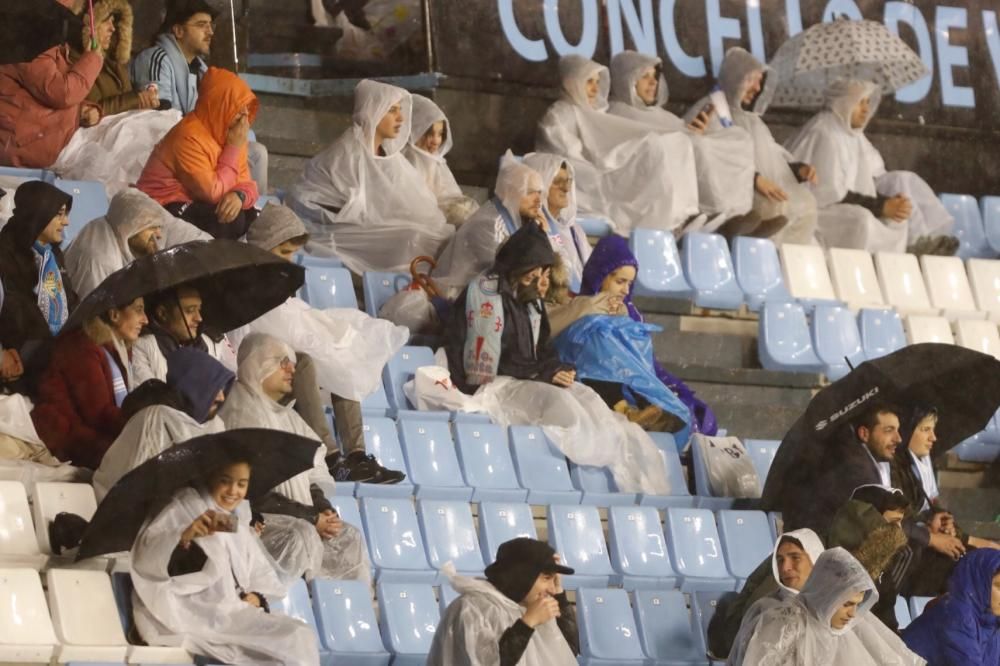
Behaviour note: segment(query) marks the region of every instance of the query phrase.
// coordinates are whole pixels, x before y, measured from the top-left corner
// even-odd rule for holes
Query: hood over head
[[[645,108],[649,106],[641,99],[636,91],[636,84],[646,70],[653,67],[657,70],[659,81],[656,100],[653,106],[660,107],[664,106],[669,98],[669,90],[667,82],[662,70],[662,62],[661,58],[630,50],[626,50],[615,55],[610,62],[611,80],[611,89],[610,94],[611,100],[623,103],[636,108]]]
[[[524,155],[523,164],[532,169],[540,175],[542,186],[542,197],[543,207],[548,208],[547,202],[548,192],[551,188],[555,179],[561,168],[566,168],[567,172],[573,183],[568,194],[568,206],[560,212],[559,219],[567,222],[575,220],[577,213],[577,202],[575,172],[573,165],[563,157],[551,153],[535,152]]]
[[[443,110],[434,102],[428,98],[421,95],[412,95],[412,116],[411,131],[409,135],[409,142],[410,146],[424,154],[439,160],[443,160],[453,147],[453,134],[451,126]],[[432,154],[415,145],[430,128],[436,122],[443,122],[445,127],[444,139],[441,146],[436,153]]]
[[[633,266],[638,273],[639,267],[638,262],[629,245],[629,240],[613,234],[603,238],[597,243],[585,265],[583,271],[580,295],[594,295],[600,293],[603,281],[612,273],[623,266]],[[642,321],[641,315],[632,302],[634,287],[634,282],[625,301],[630,317],[636,321]]]
[[[733,47],[727,51],[719,72],[718,82],[725,94],[732,113],[736,114],[741,110],[751,113],[762,115],[766,112],[773,98],[777,85],[776,74],[767,66],[761,62],[748,51],[739,47]],[[750,75],[758,71],[765,73],[761,91],[754,100],[750,108],[744,108],[741,102]]]
[[[264,250],[269,251],[287,241],[309,235],[300,217],[289,207],[271,202],[265,206],[249,229],[246,235],[246,242]]]
[[[497,252],[495,262],[491,271],[502,278],[514,272],[524,272],[538,267],[551,266],[556,263],[556,255],[545,232],[536,223],[529,223],[522,226],[501,245]]]
[[[387,158],[400,152],[407,144],[411,135],[413,107],[412,94],[401,88],[372,80],[366,79],[358,83],[354,92],[354,108],[352,118],[354,125],[360,128],[368,149],[373,152],[377,125],[395,104],[400,103],[403,117],[403,124],[397,137],[383,142],[382,147]]]
[[[168,214],[163,207],[143,192],[134,188],[128,188],[115,195],[111,200],[105,219],[113,231],[123,252],[128,256],[133,256],[128,246],[128,240],[133,236],[152,227],[162,227]]]
[[[559,66],[562,94],[562,98],[566,101],[582,108],[604,112],[610,107],[608,100],[611,83],[610,73],[607,67],[582,56],[576,55],[568,55],[562,57],[559,62]],[[586,81],[596,75],[599,77],[599,91],[598,96],[593,106],[589,103],[586,92]]]
[[[510,215],[522,224],[519,211],[521,198],[534,191],[541,192],[544,204],[546,190],[542,177],[536,170],[514,158],[510,150],[502,158],[494,190],[496,196]]]
[[[217,395],[221,391],[227,396],[235,380],[235,375],[207,352],[189,347],[180,347],[169,354],[166,359],[168,367],[167,383],[186,398],[185,412],[199,423],[206,423],[211,408]]]
[[[812,565],[815,566],[820,556],[825,550],[823,543],[813,530],[805,528],[782,533],[776,541],[772,555],[772,570],[774,579],[781,589],[792,594],[796,595],[800,592],[781,583],[777,561],[778,549],[786,540],[793,540],[798,543],[809,557]]]
[[[264,380],[280,368],[282,361],[286,358],[294,363],[296,359],[295,352],[284,342],[272,336],[261,333],[250,333],[240,344],[237,359],[237,377],[240,383],[244,384],[256,394],[264,396],[261,386]]]
[[[834,635],[842,635],[850,632],[861,616],[869,611],[879,598],[874,582],[861,564],[844,548],[836,547],[824,551],[814,563],[812,573],[798,596],[820,623]],[[858,607],[856,616],[843,629],[835,630],[831,627],[830,622],[837,610],[853,596],[861,591],[865,595]]]
[[[115,16],[115,30],[108,55],[110,59],[120,64],[127,64],[131,58],[133,30],[133,9],[127,0],[97,0],[93,3],[94,21],[95,25],[104,22],[110,16]],[[81,41],[76,47],[82,51],[84,47],[91,39],[90,23],[91,24],[90,9],[83,14],[81,37]]]
[[[831,84],[826,93],[826,108],[832,112],[847,130],[857,133],[863,133],[874,116],[878,108],[881,98],[881,88],[870,81],[840,79]],[[869,113],[862,127],[854,129],[851,125],[851,115],[856,105],[866,98],[870,100]]]
[[[979,612],[984,623],[993,626],[1000,626],[1000,619],[991,612],[991,592],[993,578],[1000,573],[1000,551],[989,549],[977,549],[970,551],[959,560],[949,580],[948,591],[951,598],[969,604]]]
[[[72,196],[53,185],[40,181],[26,181],[17,188],[14,194],[14,207],[13,214],[0,233],[0,238],[18,250],[26,251],[30,249],[40,234],[57,214],[62,206],[66,206],[67,214],[72,208]]]
[[[228,131],[240,110],[245,107],[249,113],[249,120],[252,126],[258,113],[259,101],[248,85],[235,73],[216,67],[209,67],[199,86],[199,94],[193,114],[208,130],[215,141],[221,146],[225,145]]]

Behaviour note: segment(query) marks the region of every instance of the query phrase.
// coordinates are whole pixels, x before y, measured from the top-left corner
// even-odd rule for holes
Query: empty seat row
[[[27,567],[39,571],[49,564],[58,562],[59,558],[53,556],[49,538],[48,523],[60,512],[74,513],[88,520],[93,516],[97,505],[92,487],[88,484],[68,483],[36,483],[30,506],[24,486],[18,481],[0,480],[0,561],[5,566]],[[92,564],[103,569],[107,564],[107,560],[100,560]]]

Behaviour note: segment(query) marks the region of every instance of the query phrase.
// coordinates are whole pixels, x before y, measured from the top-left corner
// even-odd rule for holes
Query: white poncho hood
[[[781,583],[777,558],[779,546],[785,538],[793,538],[801,544],[803,549],[810,559],[810,563],[814,566],[825,549],[822,542],[813,530],[806,528],[782,533],[776,541],[772,557],[772,568],[774,579],[782,590],[795,596],[800,592]]]
[[[656,102],[650,106],[636,92],[636,84],[649,68],[662,68],[662,60],[658,57],[648,55],[634,51],[623,51],[613,57],[611,63],[611,104],[610,109],[613,114],[655,126],[659,129],[667,131],[681,131],[685,129],[685,121],[663,108],[669,98],[669,88],[665,76],[660,71]]]

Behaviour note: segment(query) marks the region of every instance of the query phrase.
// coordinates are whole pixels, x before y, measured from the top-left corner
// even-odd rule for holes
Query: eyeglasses
[[[213,21],[203,21],[205,20],[191,23],[187,23],[184,25],[196,28],[202,30],[210,30],[214,32],[217,24]]]
[[[294,370],[296,363],[287,357],[287,356],[282,358],[279,364],[280,369],[285,371]]]

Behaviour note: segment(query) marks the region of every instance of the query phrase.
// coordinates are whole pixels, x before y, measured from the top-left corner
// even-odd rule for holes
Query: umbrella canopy
[[[70,35],[80,35],[81,19],[56,0],[30,0],[24,1],[3,2],[0,8],[0,42],[5,46],[0,52],[0,65],[29,62],[43,52],[55,46],[65,43]]]
[[[251,501],[291,478],[312,468],[318,441],[281,431],[255,429],[236,429],[198,437],[175,445],[131,471],[115,484],[98,507],[83,536],[77,557],[77,561],[104,554],[130,550],[144,522],[166,505],[177,490],[201,481],[205,475],[235,459],[249,460],[252,468],[247,498]]]
[[[139,298],[186,284],[198,289],[202,298],[205,328],[215,333],[223,333],[243,326],[283,303],[301,287],[304,281],[304,268],[281,259],[255,246],[230,240],[215,239],[189,242],[138,259],[110,275],[81,302],[71,315],[63,330],[72,330],[88,319],[125,305]]]
[[[941,454],[968,437],[984,429],[1000,405],[1000,361],[991,356],[954,345],[930,343],[909,346],[879,359],[863,363],[846,376],[820,391],[783,439],[769,472],[762,496],[764,510],[774,510],[786,500],[787,482],[793,477],[799,482],[818,473],[826,446],[838,437],[851,437],[851,424],[875,402],[882,401],[894,404],[904,410],[919,404],[937,408],[939,416],[936,431],[935,455]]]
[[[868,20],[852,20],[841,18],[832,22],[815,25],[785,42],[779,49],[770,64],[779,80],[772,105],[805,108],[815,108],[824,106],[826,89],[839,79],[854,79],[871,81],[880,87],[883,94],[889,94],[931,73],[920,58],[909,46],[880,23]]]

